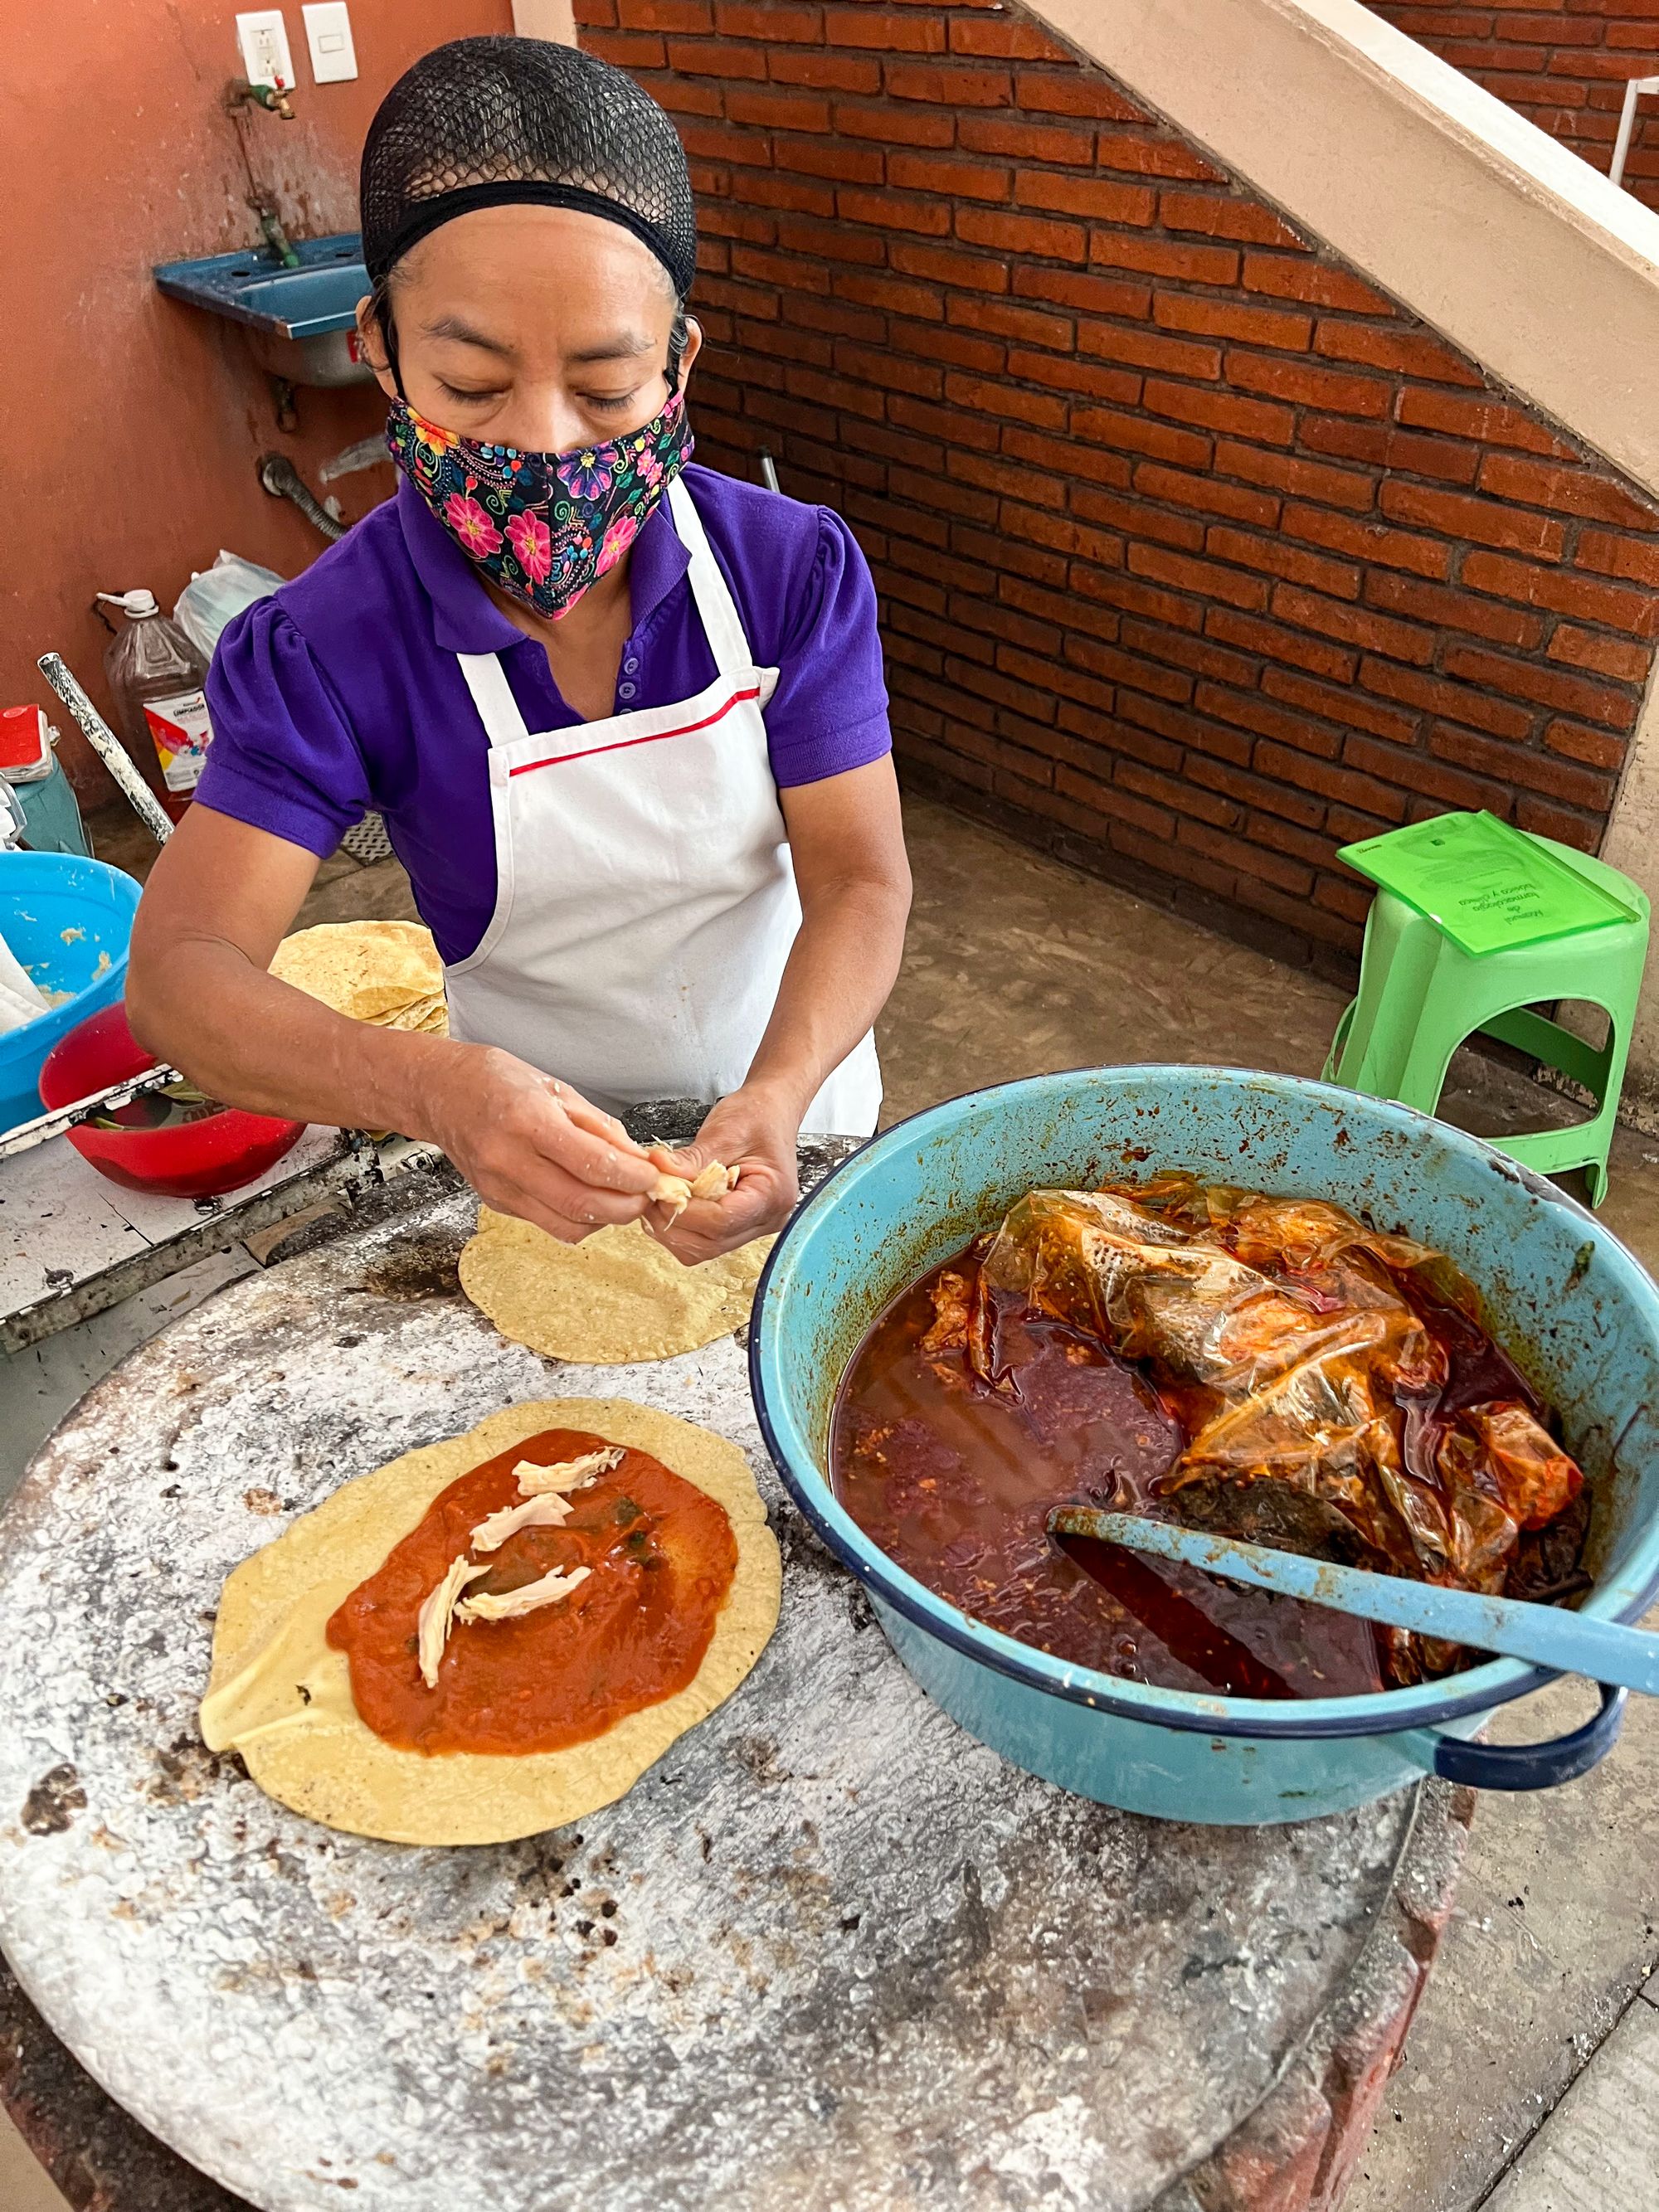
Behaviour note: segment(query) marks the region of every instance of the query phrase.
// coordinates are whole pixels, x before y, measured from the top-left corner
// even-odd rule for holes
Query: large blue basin
[[[878,1136],[811,1196],[778,1241],[758,1288],[750,1346],[751,1380],[763,1431],[784,1484],[837,1557],[866,1585],[884,1631],[923,1687],[970,1732],[1016,1764],[1096,1801],[1172,1819],[1249,1825],[1309,1817],[1358,1805],[1433,1772],[1486,1786],[1528,1789],[1568,1779],[1594,1765],[1617,1736],[1624,1696],[1604,1690],[1598,1716],[1571,1735],[1541,1746],[1492,1747],[1469,1742],[1492,1710],[1553,1678],[1522,1662],[1496,1660],[1443,1681],[1365,1697],[1284,1702],[1220,1698],[1157,1688],[1070,1665],[975,1622],[892,1564],[838,1503],[827,1480],[829,1429],[837,1384],[865,1330],[892,1295],[989,1224],[1031,1186],[1086,1187],[1126,1165],[1183,1167],[1218,1181],[1332,1199],[1384,1228],[1406,1231],[1449,1253],[1485,1293],[1495,1333],[1563,1419],[1566,1441],[1587,1472],[1595,1501],[1588,1560],[1596,1581],[1582,1609],[1607,1620],[1635,1620],[1659,1589],[1659,1293],[1638,1262],[1602,1225],[1553,1187],[1474,1139],[1403,1108],[1301,1079],[1225,1069],[1146,1066],[1075,1072],[1000,1086],[935,1107]]]

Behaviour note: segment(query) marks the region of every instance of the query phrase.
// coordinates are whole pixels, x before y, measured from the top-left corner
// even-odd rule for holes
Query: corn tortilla
[[[757,1283],[773,1239],[763,1237],[710,1261],[684,1267],[637,1222],[604,1229],[572,1247],[530,1224],[481,1206],[477,1231],[461,1253],[459,1277],[466,1295],[504,1335],[548,1357],[592,1364],[615,1364],[669,1358],[701,1347],[728,1334],[749,1316]]]
[[[325,1826],[384,1840],[428,1846],[501,1843],[575,1821],[620,1797],[680,1736],[730,1697],[755,1664],[778,1621],[781,1595],[780,1554],[744,1454],[726,1437],[633,1401],[567,1400],[524,1402],[491,1416],[465,1435],[413,1451],[351,1481],[232,1571],[222,1593],[200,1727],[210,1749],[239,1751],[252,1778],[271,1798]],[[649,1452],[725,1507],[738,1553],[732,1582],[698,1673],[681,1692],[623,1718],[594,1741],[548,1753],[427,1755],[392,1747],[361,1721],[351,1697],[347,1656],[325,1643],[326,1621],[350,1591],[374,1572],[448,1485],[483,1462],[548,1428],[583,1429]]]
[[[403,921],[368,921],[340,924],[322,924],[298,932],[283,941],[272,960],[270,972],[354,1019],[404,1029],[441,1031],[444,1027],[443,965],[430,933],[421,925]]]

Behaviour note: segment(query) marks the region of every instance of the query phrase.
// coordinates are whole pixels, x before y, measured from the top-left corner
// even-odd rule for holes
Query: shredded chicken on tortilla
[[[567,1498],[555,1491],[534,1495],[513,1506],[492,1513],[471,1530],[471,1548],[477,1552],[493,1552],[520,1529],[529,1527],[559,1526],[568,1519],[572,1509]]]
[[[458,1608],[458,1618],[465,1622],[500,1620],[518,1618],[562,1600],[587,1578],[592,1570],[583,1565],[564,1573],[555,1570],[536,1581],[501,1594],[483,1594],[463,1601]]]
[[[521,1460],[515,1469],[520,1498],[574,1491],[585,1486],[618,1466],[625,1455],[622,1447],[611,1447],[580,1455],[573,1460],[545,1466]]]
[[[423,1601],[417,1614],[417,1654],[422,1678],[428,1689],[436,1688],[439,1668],[451,1628],[458,1598],[467,1585],[489,1571],[488,1565],[471,1564],[464,1553],[454,1559],[443,1577]]]

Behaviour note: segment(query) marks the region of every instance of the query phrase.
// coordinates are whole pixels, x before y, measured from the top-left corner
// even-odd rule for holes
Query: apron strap
[[[495,653],[461,654],[456,655],[492,749],[511,744],[530,734],[509,685],[501,660]]]
[[[669,486],[667,498],[676,530],[690,556],[689,578],[696,605],[720,677],[735,679],[748,674],[757,665],[732,594],[710,546],[704,528],[683,477],[676,477]]]

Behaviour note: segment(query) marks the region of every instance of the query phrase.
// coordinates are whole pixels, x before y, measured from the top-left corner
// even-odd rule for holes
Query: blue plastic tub
[[[129,942],[142,888],[135,879],[104,862],[62,854],[0,852],[0,930],[15,956],[42,989],[71,994],[38,1019],[0,1037],[0,1134],[41,1113],[38,1075],[50,1049],[80,1021],[123,997],[127,967]]]
[[[1096,1801],[1171,1819],[1248,1825],[1311,1817],[1364,1803],[1431,1772],[1484,1786],[1528,1790],[1566,1780],[1592,1766],[1617,1737],[1624,1693],[1604,1690],[1598,1717],[1569,1735],[1537,1747],[1488,1747],[1468,1742],[1492,1710],[1553,1678],[1519,1662],[1495,1661],[1436,1684],[1361,1697],[1285,1702],[1211,1697],[1133,1683],[1068,1664],[975,1622],[893,1565],[836,1500],[825,1475],[832,1401],[848,1359],[875,1315],[897,1291],[961,1246],[1032,1186],[1087,1187],[1109,1173],[1176,1166],[1271,1192],[1320,1195],[1446,1250],[1484,1291],[1496,1334],[1564,1419],[1566,1441],[1588,1473],[1595,1501],[1588,1561],[1597,1579],[1583,1610],[1609,1620],[1634,1620],[1659,1589],[1659,1291],[1616,1237],[1554,1188],[1473,1138],[1405,1109],[1306,1080],[1185,1066],[1075,1072],[997,1087],[935,1108],[879,1135],[811,1197],[778,1241],[757,1291],[750,1367],[760,1425],[784,1483],[833,1551],[867,1587],[884,1631],[918,1681],[967,1729],[1016,1764]]]

